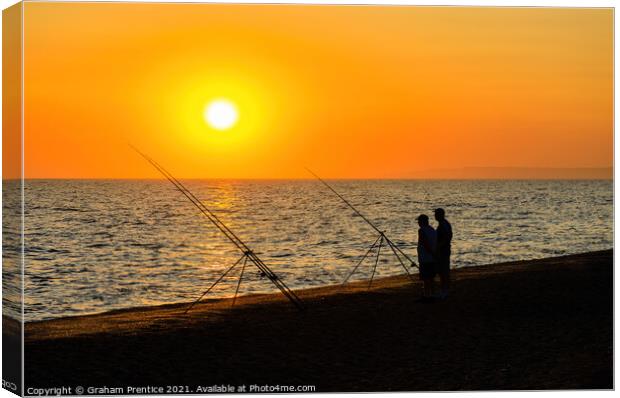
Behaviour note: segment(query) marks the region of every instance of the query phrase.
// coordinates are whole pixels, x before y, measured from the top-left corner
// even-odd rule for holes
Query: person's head
[[[422,214],[418,216],[417,219],[418,224],[420,227],[429,225],[429,218],[427,215],[423,214]]]
[[[445,218],[445,212],[443,208],[438,208],[434,210],[434,214],[435,220],[440,221],[444,220]]]

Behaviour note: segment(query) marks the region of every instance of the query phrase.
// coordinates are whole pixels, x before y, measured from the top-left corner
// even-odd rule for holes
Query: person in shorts
[[[428,301],[432,300],[434,279],[436,275],[436,263],[434,255],[436,248],[437,235],[435,230],[429,223],[429,217],[423,213],[417,219],[419,227],[417,248],[419,267],[419,272],[420,278],[423,282],[423,295],[420,301]]]

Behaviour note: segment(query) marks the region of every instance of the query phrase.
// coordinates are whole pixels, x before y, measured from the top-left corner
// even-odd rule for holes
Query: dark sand
[[[362,284],[311,289],[298,292],[308,305],[308,311],[300,314],[278,295],[243,296],[231,310],[229,300],[213,300],[199,305],[187,316],[181,314],[185,306],[174,305],[118,311],[102,314],[26,324],[26,387],[184,385],[193,389],[199,385],[229,384],[316,385],[317,391],[405,391],[516,389],[613,389],[613,254],[610,250],[571,256],[460,269],[454,272],[454,292],[447,301],[430,304],[415,303],[421,287],[402,277],[380,279],[369,292]]]

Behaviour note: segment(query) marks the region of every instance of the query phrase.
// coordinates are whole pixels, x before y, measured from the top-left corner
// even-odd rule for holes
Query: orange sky
[[[123,178],[160,177],[127,146],[130,141],[181,177],[206,178],[309,178],[304,165],[329,178],[407,178],[423,170],[475,167],[611,167],[613,160],[613,12],[609,9],[458,8],[172,4],[25,3],[25,176],[31,178]],[[215,131],[202,120],[203,107],[213,98],[227,98],[238,106],[240,122],[229,131]]]

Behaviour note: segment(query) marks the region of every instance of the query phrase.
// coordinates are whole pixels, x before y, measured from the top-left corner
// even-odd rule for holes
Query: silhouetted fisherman
[[[438,223],[436,230],[437,234],[436,265],[437,271],[440,277],[440,281],[441,289],[439,297],[443,299],[448,297],[450,285],[450,267],[451,245],[452,238],[453,236],[451,224],[445,218],[445,212],[443,208],[438,208],[434,210],[434,216]]]
[[[423,283],[423,297],[418,301],[425,302],[430,302],[433,298],[433,286],[436,273],[436,261],[435,257],[437,235],[435,229],[429,223],[429,216],[422,214],[416,218],[419,226],[417,249],[419,265],[419,276]]]

